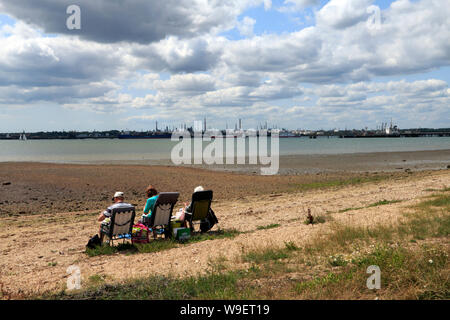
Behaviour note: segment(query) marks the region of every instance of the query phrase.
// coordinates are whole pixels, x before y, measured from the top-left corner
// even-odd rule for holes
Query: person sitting
[[[146,189],[146,195],[147,197],[146,204],[143,211],[145,216],[143,217],[148,218],[151,216],[152,212],[154,209],[155,204],[158,197],[158,191],[151,185],[149,185]]]
[[[185,215],[191,215],[192,213],[192,201],[189,205],[185,206],[184,211]],[[194,193],[197,192],[204,191],[204,188],[202,186],[198,186],[194,189]]]
[[[205,232],[210,230],[213,226],[214,224],[218,223],[218,220],[214,212],[211,207],[210,207],[206,218],[201,220],[200,227],[201,232]],[[190,217],[192,214],[193,209],[192,205],[193,206],[192,202],[184,208],[184,219],[185,223],[187,221],[189,225],[189,227],[193,232],[193,225],[191,221]],[[201,186],[199,186],[194,189],[194,193],[204,191],[204,188]]]
[[[114,204],[110,206],[104,211],[99,215],[98,220],[101,223],[99,233],[100,241],[103,242],[104,234],[101,232],[102,228],[102,224],[107,226],[109,227],[112,211],[113,209],[118,208],[135,208],[131,204],[124,202],[124,193],[120,191],[116,192],[111,200],[115,203]]]

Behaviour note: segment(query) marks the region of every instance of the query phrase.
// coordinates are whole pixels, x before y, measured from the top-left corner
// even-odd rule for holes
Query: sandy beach
[[[315,234],[326,233],[329,224],[309,226],[303,223],[307,207],[315,214],[329,214],[334,221],[356,225],[374,225],[388,221],[395,223],[403,209],[429,195],[432,188],[442,188],[450,185],[449,151],[421,153],[404,153],[315,158],[311,163],[303,159],[284,159],[283,163],[290,163],[290,169],[296,173],[271,176],[261,176],[251,172],[241,173],[171,166],[153,166],[122,164],[112,165],[84,165],[37,163],[0,163],[0,170],[2,198],[0,202],[0,280],[4,296],[19,298],[64,289],[68,276],[65,269],[74,264],[80,267],[84,280],[93,275],[100,275],[112,283],[152,274],[179,276],[190,275],[185,272],[188,265],[199,265],[196,269],[206,271],[209,261],[225,256],[230,260],[239,255],[246,248],[254,248],[265,244],[278,245],[288,241],[300,245]],[[213,228],[232,229],[243,233],[232,239],[220,239],[195,243],[161,252],[143,254],[88,257],[85,253],[85,243],[97,230],[96,218],[99,212],[111,203],[111,194],[118,189],[125,192],[127,201],[135,205],[140,213],[144,204],[144,188],[151,183],[161,191],[176,191],[181,193],[176,209],[188,201],[195,186],[201,185],[214,191],[213,207],[219,219],[219,224]],[[368,204],[382,200],[395,200],[399,202],[378,208],[363,208]],[[276,230],[261,230],[257,227],[279,223]],[[300,173],[305,166],[318,168],[316,173]],[[338,211],[352,207],[361,208],[344,214]],[[245,268],[244,264],[236,263],[235,268]],[[389,163],[389,168],[383,166],[384,160]],[[378,166],[369,164],[377,159]]]

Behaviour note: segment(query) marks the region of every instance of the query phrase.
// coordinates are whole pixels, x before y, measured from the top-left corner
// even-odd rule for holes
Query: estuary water
[[[124,161],[155,162],[170,161],[172,149],[179,143],[168,139],[82,139],[78,140],[29,140],[25,141],[13,140],[0,140],[0,162],[26,162],[30,161],[64,163],[91,163]],[[305,137],[299,138],[279,138],[279,152],[280,156],[305,155],[329,155],[358,153],[416,151],[439,150],[450,150],[450,137],[387,138],[353,139],[355,138],[320,137],[316,139]],[[204,149],[210,142],[203,142]],[[233,142],[236,150],[237,142]],[[268,143],[270,151],[270,137]],[[248,138],[247,140],[247,154],[248,152]]]

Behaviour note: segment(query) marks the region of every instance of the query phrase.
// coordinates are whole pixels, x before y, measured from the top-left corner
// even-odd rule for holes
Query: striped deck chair
[[[113,240],[126,239],[131,237],[132,228],[134,224],[135,214],[135,208],[132,206],[124,208],[116,208],[112,209],[111,216],[111,222],[109,226],[102,225],[101,232],[107,236],[110,241],[110,245],[113,245]]]

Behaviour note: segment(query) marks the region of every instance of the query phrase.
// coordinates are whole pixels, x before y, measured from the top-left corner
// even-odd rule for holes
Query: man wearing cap
[[[130,204],[124,202],[124,193],[119,191],[114,194],[112,201],[115,202],[99,215],[98,222],[103,223],[101,222],[105,223],[104,220],[106,219],[110,220],[111,216],[112,210],[116,208],[132,208],[134,207]],[[102,242],[103,242],[103,240],[104,234],[100,231],[99,230],[99,235]],[[101,227],[100,225],[100,229],[101,231]]]

